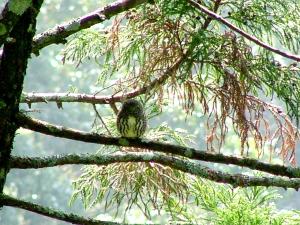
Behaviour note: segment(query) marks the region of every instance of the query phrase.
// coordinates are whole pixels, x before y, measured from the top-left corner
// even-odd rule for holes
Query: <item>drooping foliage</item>
[[[298,105],[299,99],[299,69],[295,63],[280,63],[274,54],[248,41],[243,37],[234,33],[223,25],[200,12],[186,1],[178,0],[174,1],[157,1],[153,4],[148,4],[125,13],[112,21],[111,25],[107,29],[99,31],[90,30],[84,31],[74,37],[69,43],[64,52],[64,60],[75,61],[78,65],[86,58],[95,58],[102,68],[102,72],[99,77],[99,83],[106,86],[109,82],[108,78],[118,75],[119,80],[110,85],[114,93],[125,93],[149,85],[157,79],[163,77],[162,85],[154,85],[145,92],[146,100],[150,96],[156,98],[161,102],[165,98],[171,99],[175,95],[188,114],[192,113],[196,106],[200,105],[204,114],[209,115],[208,128],[210,132],[207,139],[208,149],[218,151],[222,145],[227,131],[227,122],[232,122],[235,129],[240,137],[242,154],[249,136],[254,137],[257,149],[262,149],[267,142],[271,150],[276,146],[281,145],[281,152],[284,157],[293,161],[295,140],[297,136],[297,130],[290,121],[292,117],[297,119],[299,115]],[[299,47],[299,14],[297,1],[289,1],[285,3],[278,1],[203,1],[203,5],[218,13],[242,29],[271,44],[279,42],[295,52]],[[268,97],[276,96],[286,104],[288,112],[288,116],[284,113],[283,109],[260,99],[264,95]],[[273,132],[270,126],[274,121],[278,129]],[[173,66],[175,68],[166,75],[166,71]],[[175,63],[182,58],[180,65]]]
[[[297,64],[281,58],[268,50],[258,46],[202,12],[185,0],[157,0],[150,4],[146,4],[124,13],[116,18],[103,30],[92,29],[83,31],[75,35],[68,43],[63,53],[65,61],[71,61],[78,65],[94,58],[102,70],[97,84],[112,89],[111,94],[127,94],[136,91],[145,103],[154,98],[159,108],[167,98],[169,105],[178,101],[188,116],[201,108],[201,113],[207,117],[207,150],[217,152],[221,150],[229,129],[233,129],[240,138],[241,155],[247,155],[250,150],[256,150],[259,158],[269,149],[269,156],[273,157],[275,153],[279,153],[283,159],[295,164],[295,145],[299,136],[297,127],[291,121],[295,120],[298,124],[300,95],[299,68]],[[277,0],[233,1],[217,0],[198,2],[246,32],[269,44],[295,52],[300,52],[300,2],[296,0],[281,1]],[[97,169],[91,170],[104,189],[115,188],[114,202],[118,203],[126,197],[130,199],[128,207],[137,202],[138,195],[146,190],[153,194],[159,189],[147,189],[147,185],[137,188],[139,175],[131,182],[127,189],[120,185],[132,171],[157,170],[168,178],[167,186],[160,190],[160,195],[170,195],[178,192],[172,187],[182,175],[170,174],[165,170],[145,163],[138,169],[129,164],[124,166],[131,170],[116,178],[117,171],[125,171],[124,167],[117,165],[103,167],[104,174]],[[87,190],[84,183],[90,172],[88,168],[80,179],[75,182],[75,187],[89,206],[93,201],[93,193],[98,191],[98,202],[106,196],[102,189]],[[164,178],[153,178],[158,175],[152,172],[148,181],[143,180],[142,185],[155,180],[154,184],[163,186]],[[178,185],[179,193],[177,197],[184,199],[188,196],[185,185]],[[280,107],[270,102],[274,96],[286,105],[287,113]],[[149,193],[150,201],[155,208],[158,200]],[[250,140],[254,140],[254,149],[250,147]],[[114,183],[106,182],[115,177]],[[129,189],[137,190],[130,194]],[[151,138],[151,131],[146,138]],[[111,175],[108,171],[115,171]],[[182,197],[182,192],[187,196]]]

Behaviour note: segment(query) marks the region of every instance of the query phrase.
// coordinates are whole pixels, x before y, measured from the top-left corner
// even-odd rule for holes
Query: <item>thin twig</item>
[[[101,122],[107,131],[109,135],[112,135],[105,123],[98,111],[97,112],[96,106],[97,105],[93,104],[93,108],[96,114],[97,118],[99,118]]]
[[[116,115],[117,115],[119,111],[115,103],[113,101],[112,103],[111,101],[110,106],[114,112],[115,114]]]

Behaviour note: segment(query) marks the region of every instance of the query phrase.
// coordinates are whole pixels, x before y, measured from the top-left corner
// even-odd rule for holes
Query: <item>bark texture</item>
[[[32,50],[32,40],[35,33],[36,18],[43,0],[35,0],[29,8],[21,15],[19,20],[15,24],[10,33],[10,41],[5,43],[3,49],[3,53],[1,57],[0,72],[0,193],[2,193],[6,178],[9,168],[8,168],[11,151],[17,126],[15,122],[15,117],[19,110],[19,103],[23,85],[24,76],[25,76],[28,59]],[[3,206],[0,203],[0,208]]]

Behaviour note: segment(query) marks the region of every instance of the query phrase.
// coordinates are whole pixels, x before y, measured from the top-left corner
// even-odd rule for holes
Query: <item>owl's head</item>
[[[129,114],[134,113],[141,111],[143,111],[143,107],[141,103],[137,100],[133,99],[129,99],[124,102],[122,106],[121,111],[125,111]]]

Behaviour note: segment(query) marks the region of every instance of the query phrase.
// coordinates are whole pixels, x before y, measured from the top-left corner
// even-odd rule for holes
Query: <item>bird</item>
[[[145,132],[147,127],[147,121],[143,105],[137,100],[133,99],[129,99],[124,102],[117,116],[117,129],[121,136],[127,138],[138,138],[142,136]]]

